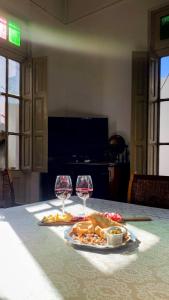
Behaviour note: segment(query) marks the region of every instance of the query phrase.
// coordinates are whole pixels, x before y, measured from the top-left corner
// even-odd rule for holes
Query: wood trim
[[[153,51],[155,50],[156,51],[161,55],[162,53],[166,53],[167,49],[169,50],[169,37],[168,39],[160,40],[160,19],[162,16],[169,15],[169,5],[167,5],[165,6],[160,8],[152,11],[150,15],[150,44],[150,50]]]
[[[1,45],[0,50],[0,55],[4,56],[9,59],[12,59],[16,61],[21,63],[26,59],[27,53],[24,53],[20,52],[16,49],[11,49],[9,46],[3,47]]]
[[[137,172],[141,174],[146,174],[147,168],[147,134],[148,112],[148,52],[133,52],[132,61],[132,98],[131,121],[131,174]]]
[[[159,120],[158,122],[159,114],[159,107],[158,103],[159,95],[159,61],[158,57],[154,54],[150,54],[149,71],[149,91],[148,112],[148,152],[147,154],[148,158],[147,163],[148,161],[147,168],[147,174],[153,175],[157,175],[158,169],[158,151],[157,147],[158,139],[158,126]]]
[[[136,174],[132,174],[130,177],[129,184],[128,183],[128,188],[127,199],[128,203],[131,203],[131,194],[133,181],[134,179],[134,175]]]
[[[22,95],[21,112],[22,110],[21,117],[22,117],[21,128],[22,137],[21,140],[21,169],[25,171],[30,171],[32,168],[32,60],[31,58],[22,63],[22,72],[21,76],[22,84]]]
[[[33,133],[33,161],[32,159],[33,167],[33,171],[40,172],[47,172],[48,167],[48,163],[47,159],[48,155],[48,125],[47,102],[47,57],[38,57],[33,59]]]

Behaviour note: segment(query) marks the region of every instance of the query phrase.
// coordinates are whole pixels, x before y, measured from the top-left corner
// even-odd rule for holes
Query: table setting
[[[63,209],[63,199],[57,198],[2,210],[0,222],[1,244],[0,266],[3,275],[0,282],[0,299],[7,300],[64,300],[72,300],[76,299],[89,300],[113,299],[118,300],[125,299],[130,300],[169,299],[168,289],[169,265],[168,259],[169,243],[169,214],[168,210],[125,203],[125,202],[112,201],[90,197],[86,198],[85,209],[83,200],[77,196],[72,196],[69,190],[69,198],[64,198],[64,213]],[[101,234],[105,240],[105,244],[90,243],[91,236],[87,236],[87,243],[83,240],[88,229],[92,233],[96,231],[102,240]],[[80,236],[80,245],[72,238],[73,233]],[[116,241],[112,242],[112,236],[118,236]],[[106,232],[106,239],[103,234],[108,230],[114,232]],[[127,237],[126,244],[123,237]],[[129,241],[126,234],[130,235]],[[110,245],[107,244],[110,237]],[[106,223],[111,226],[105,227]]]
[[[51,214],[43,217],[41,221],[37,224],[41,226],[62,226],[69,225],[70,227],[64,231],[64,238],[67,243],[76,248],[92,251],[104,251],[125,247],[132,243],[138,246],[139,242],[136,236],[125,225],[126,221],[151,221],[151,218],[147,216],[124,217],[116,212],[108,212],[102,213],[98,211],[94,213],[87,214],[86,207],[86,200],[92,196],[93,188],[93,183],[90,175],[78,175],[76,183],[76,194],[83,202],[83,211],[78,215],[73,215],[69,212],[65,212],[65,200],[70,198],[73,189],[72,184],[71,177],[66,175],[60,175],[56,177],[54,191],[57,198],[62,201],[62,213]]]

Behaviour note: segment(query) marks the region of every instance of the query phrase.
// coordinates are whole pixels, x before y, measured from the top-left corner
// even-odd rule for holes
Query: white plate
[[[81,241],[75,240],[70,236],[70,234],[72,227],[71,227],[67,229],[66,229],[64,233],[64,238],[70,245],[75,246],[82,248],[87,248],[99,250],[107,250],[114,249],[126,246],[128,243],[132,242],[136,242],[136,238],[134,234],[131,231],[127,230],[128,232],[129,237],[128,240],[127,240],[121,244],[116,246],[110,245],[104,244],[106,245],[98,245],[86,244],[79,242]]]

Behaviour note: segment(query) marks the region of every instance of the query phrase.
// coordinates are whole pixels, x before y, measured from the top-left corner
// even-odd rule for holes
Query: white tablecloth
[[[61,204],[59,200],[53,200],[45,202],[40,202],[29,205],[11,208],[0,211],[0,300],[54,300],[58,299],[77,300],[107,300],[111,299],[120,300],[138,300],[142,299],[147,300],[165,300],[169,299],[169,210],[137,206],[129,204],[95,199],[89,199],[87,203],[88,211],[96,210],[105,211],[118,212],[126,216],[133,215],[147,215],[152,217],[154,221],[148,222],[132,222],[127,225],[137,237],[140,242],[124,248],[120,250],[115,250],[110,253],[99,253],[77,250],[66,244],[64,240],[64,231],[67,227],[44,227],[37,225],[38,221],[45,215],[56,212],[61,209]],[[66,210],[72,213],[77,214],[82,211],[81,201],[77,197],[73,197],[66,202]]]

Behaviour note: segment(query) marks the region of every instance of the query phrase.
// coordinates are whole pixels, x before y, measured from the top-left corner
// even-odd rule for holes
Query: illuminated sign
[[[165,16],[162,16],[160,19],[160,40],[168,39],[169,37],[169,15]]]
[[[0,38],[5,39],[6,41],[7,37],[7,20],[4,18],[0,17]]]
[[[9,37],[8,35],[9,42],[10,42],[15,45],[19,47],[21,43],[21,38],[20,40],[21,32],[20,28],[16,23],[9,21],[8,27],[9,29]]]

